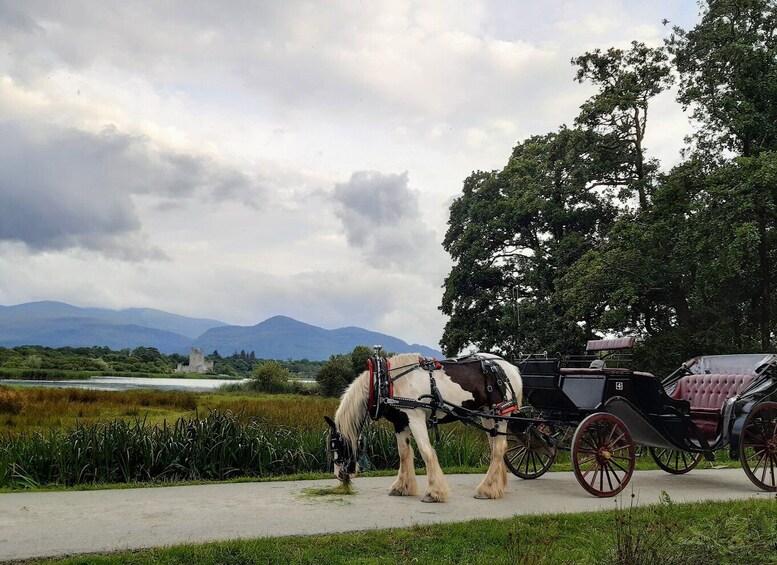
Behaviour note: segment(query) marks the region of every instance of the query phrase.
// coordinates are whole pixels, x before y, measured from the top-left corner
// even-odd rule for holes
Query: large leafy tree
[[[726,165],[727,152],[733,152],[747,159],[756,158],[762,153],[777,150],[777,3],[773,0],[715,0],[702,3],[701,21],[689,31],[676,27],[667,44],[680,77],[679,101],[692,109],[692,115],[700,127],[694,139],[697,152],[707,160],[719,165],[725,165],[725,174],[736,174],[741,171],[762,170],[762,164],[771,162],[769,156],[763,161],[742,161],[736,166]],[[743,189],[752,183],[731,178],[738,200],[749,199],[747,203],[741,203],[740,208],[752,214],[756,238],[753,243],[756,259],[748,276],[759,283],[754,292],[757,311],[756,324],[760,329],[762,349],[770,348],[773,321],[771,316],[774,261],[769,249],[777,226],[773,212],[765,203],[772,201],[764,189]]]
[[[680,77],[678,101],[692,110],[692,116],[700,126],[695,138],[698,147],[712,156],[723,156],[720,150],[725,149],[746,156],[777,148],[777,4],[774,0],[712,0],[701,3],[701,21],[693,28],[687,31],[676,26],[667,44]]]
[[[573,59],[577,80],[595,85],[594,95],[583,103],[574,128],[520,142],[504,170],[473,174],[465,183],[462,196],[453,203],[445,247],[456,262],[446,282],[442,310],[451,316],[441,343],[449,353],[470,344],[507,351],[525,350],[572,351],[594,334],[636,334],[642,336],[641,366],[661,372],[694,354],[771,350],[776,324],[771,312],[777,304],[774,288],[777,272],[777,6],[776,0],[720,0],[701,3],[701,21],[690,30],[674,29],[664,51],[633,42],[630,49],[595,50]],[[671,84],[671,64],[679,81],[679,98],[698,126],[681,163],[665,174],[648,155],[644,145],[650,100]]]
[[[621,188],[621,196],[637,195],[640,210],[648,209],[653,176],[657,169],[657,161],[647,159],[644,141],[647,129],[649,104],[650,100],[670,86],[673,81],[665,50],[647,47],[644,43],[634,41],[628,50],[611,48],[606,51],[597,49],[572,59],[572,64],[577,67],[575,79],[579,82],[589,82],[597,88],[595,94],[581,105],[581,111],[576,121],[577,125],[600,134],[596,149],[599,174],[596,183]]]
[[[444,246],[454,259],[455,265],[446,279],[442,311],[450,316],[442,341],[446,353],[453,354],[470,345],[511,355],[523,350],[540,348],[566,352],[577,350],[590,329],[566,318],[563,306],[557,299],[556,284],[580,255],[592,248],[606,231],[615,215],[614,207],[596,190],[590,188],[592,159],[590,148],[595,145],[596,133],[563,128],[558,132],[530,138],[516,146],[507,165],[502,171],[473,173],[465,182],[463,193],[452,205]]]

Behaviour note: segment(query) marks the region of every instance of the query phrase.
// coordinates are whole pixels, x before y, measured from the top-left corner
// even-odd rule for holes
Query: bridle
[[[332,453],[332,458],[335,465],[339,465],[341,469],[340,475],[344,471],[346,476],[355,473],[357,462],[349,442],[345,440],[333,421],[326,416],[325,419],[331,428],[329,439],[329,452]],[[345,480],[345,477],[339,476],[340,480]]]

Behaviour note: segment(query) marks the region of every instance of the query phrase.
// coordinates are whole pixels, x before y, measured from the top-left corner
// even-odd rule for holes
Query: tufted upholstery
[[[681,377],[672,395],[672,398],[688,400],[692,409],[721,409],[726,399],[733,397],[753,381],[754,377],[750,375],[734,374],[695,374]]]
[[[676,399],[684,399],[690,402],[692,420],[706,437],[711,441],[715,439],[721,410],[725,401],[738,394],[753,381],[754,375],[734,374],[692,374],[681,378],[671,396]]]

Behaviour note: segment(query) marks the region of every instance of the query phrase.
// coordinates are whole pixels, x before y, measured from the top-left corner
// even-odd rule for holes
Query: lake
[[[71,388],[98,390],[114,390],[119,391],[139,389],[175,390],[180,391],[203,392],[213,391],[223,385],[243,382],[249,379],[204,378],[200,379],[173,378],[112,377],[108,376],[97,376],[82,380],[0,380],[0,384],[19,386]]]

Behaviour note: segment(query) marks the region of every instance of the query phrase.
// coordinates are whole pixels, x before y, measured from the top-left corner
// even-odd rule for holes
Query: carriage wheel
[[[743,469],[750,480],[761,489],[767,491],[777,491],[777,402],[763,402],[755,407],[748,416],[743,429],[740,444],[740,459]]]
[[[636,455],[635,445],[629,431],[623,422],[615,416],[607,413],[595,413],[584,419],[577,428],[572,441],[572,459],[575,477],[585,490],[598,497],[608,497],[616,495],[627,485],[633,473]]]
[[[523,479],[534,479],[540,477],[552,466],[557,452],[555,444],[551,443],[545,434],[532,424],[524,432],[509,434],[507,438],[507,449],[504,456],[505,463],[512,473]]]
[[[663,470],[669,473],[678,475],[687,473],[697,466],[703,456],[702,452],[693,453],[665,448],[658,448],[650,447],[649,450],[652,457],[658,466]]]

